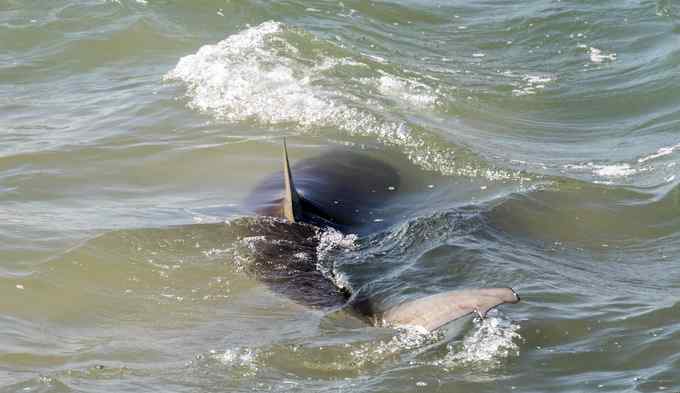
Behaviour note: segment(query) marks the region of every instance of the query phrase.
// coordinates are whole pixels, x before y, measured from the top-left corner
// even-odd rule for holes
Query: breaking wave
[[[417,115],[423,111],[436,111],[444,96],[434,81],[404,69],[398,71],[384,60],[365,55],[352,53],[328,40],[323,40],[303,30],[291,27],[279,22],[269,21],[234,34],[215,44],[203,46],[194,54],[181,58],[175,67],[164,76],[164,80],[181,82],[185,86],[189,107],[209,114],[220,120],[228,122],[253,122],[264,125],[291,126],[300,132],[311,133],[330,128],[348,136],[360,136],[374,138],[381,143],[399,147],[412,161],[425,169],[445,174],[472,177],[484,177],[495,180],[521,177],[518,172],[487,168],[483,163],[470,163],[472,153],[461,147],[456,147],[407,120],[409,115]]]

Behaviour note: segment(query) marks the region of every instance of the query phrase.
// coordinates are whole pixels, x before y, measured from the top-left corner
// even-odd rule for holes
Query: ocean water
[[[673,1],[453,1],[401,0],[388,1],[128,0],[37,1],[0,0],[0,392],[227,392],[238,391],[312,392],[565,392],[680,391],[680,5]],[[255,216],[247,197],[260,181],[280,170],[281,138],[286,135],[293,163],[346,149],[377,157],[398,167],[403,177],[390,208],[372,211],[377,230],[359,235],[318,228],[319,260],[349,287],[394,302],[458,288],[513,286],[524,301],[495,310],[486,320],[466,320],[459,336],[366,326],[343,313],[306,309],[271,291],[244,270],[265,238],[247,234],[245,229],[268,225],[268,219]]]

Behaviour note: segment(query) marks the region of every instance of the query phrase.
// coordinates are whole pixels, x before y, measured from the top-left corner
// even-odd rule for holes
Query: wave
[[[410,121],[409,117],[436,111],[445,95],[441,90],[440,84],[424,75],[404,69],[400,70],[382,58],[349,51],[344,46],[317,37],[301,29],[291,27],[279,22],[269,21],[234,34],[214,45],[205,45],[194,54],[183,57],[163,78],[167,81],[179,81],[187,88],[188,106],[227,122],[253,122],[263,125],[278,126],[279,131],[291,127],[299,132],[311,134],[333,130],[347,136],[372,138],[386,145],[399,147],[412,161],[425,169],[453,175],[494,179],[518,179],[523,176],[518,172],[489,167],[463,147],[454,145]]]

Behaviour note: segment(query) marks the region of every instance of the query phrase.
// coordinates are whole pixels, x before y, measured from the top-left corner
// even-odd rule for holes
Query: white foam
[[[606,177],[620,177],[629,176],[638,172],[628,164],[617,164],[613,165],[595,166],[593,168],[593,173],[599,176]]]
[[[337,286],[341,288],[349,288],[347,280],[345,276],[334,270],[334,264],[333,259],[328,257],[334,252],[341,250],[352,250],[356,248],[356,242],[358,238],[355,234],[344,234],[332,228],[326,228],[318,232],[317,237],[319,242],[316,249],[317,255],[317,263],[316,267],[324,276],[330,280]]]
[[[415,326],[399,326],[397,329],[397,334],[387,341],[382,340],[376,343],[374,342],[364,344],[350,353],[353,359],[353,363],[361,367],[367,364],[374,363],[379,363],[388,358],[400,354],[401,352],[420,348],[436,342],[441,339],[441,335],[437,333],[432,333],[421,327]]]
[[[435,364],[447,368],[470,364],[481,364],[492,367],[498,364],[505,358],[519,355],[519,346],[517,342],[522,338],[519,332],[520,326],[516,323],[506,319],[499,314],[496,309],[483,320],[478,319],[474,321],[475,328],[463,338],[462,342],[455,343],[448,346],[449,352],[443,359],[437,360]]]
[[[358,238],[356,234],[344,234],[333,228],[328,227],[320,231],[317,236],[319,241],[317,248],[317,254],[319,259],[325,259],[330,252],[339,249],[351,250],[356,248],[356,242]]]
[[[204,45],[196,54],[183,57],[174,69],[165,76],[166,79],[182,81],[187,84],[191,107],[204,111],[210,111],[219,117],[232,121],[238,121],[254,118],[265,123],[276,123],[293,122],[299,120],[310,122],[320,114],[334,111],[332,105],[321,97],[311,85],[310,75],[297,75],[289,60],[280,52],[296,52],[297,50],[278,37],[277,33],[283,32],[285,28],[281,23],[266,22],[256,27],[253,27],[231,36],[215,45]]]
[[[294,123],[306,128],[313,126],[338,126],[354,132],[371,127],[381,128],[380,121],[345,105],[337,94],[325,90],[314,83],[322,79],[320,72],[351,61],[323,57],[314,67],[296,60],[295,55],[300,51],[285,40],[285,34],[291,34],[288,28],[281,23],[270,21],[237,33],[214,45],[204,45],[196,54],[183,57],[172,71],[165,75],[165,79],[181,81],[187,85],[191,108],[209,112],[222,119],[233,121],[255,120],[269,124]],[[387,124],[383,126],[389,129],[391,125]]]
[[[607,60],[613,61],[616,60],[616,53],[604,54],[603,53],[601,49],[590,47],[589,54],[590,52],[590,60],[594,63],[601,63]]]
[[[387,74],[385,74],[379,78],[378,90],[382,95],[389,97],[394,98],[407,106],[414,106],[423,109],[430,109],[437,104],[437,97],[432,92],[431,88],[424,84]]]
[[[524,79],[529,83],[534,84],[544,84],[553,80],[551,77],[536,75],[525,75]]]
[[[659,148],[655,153],[648,156],[643,157],[639,159],[638,160],[639,163],[643,163],[647,161],[655,159],[660,157],[670,155],[676,150],[680,149],[680,143],[673,146]]]
[[[229,368],[235,368],[243,371],[243,376],[254,376],[258,370],[257,358],[258,354],[255,350],[248,348],[238,348],[234,349],[228,349],[221,353],[211,349],[209,357],[214,360]]]
[[[255,358],[255,352],[248,348],[233,350],[229,349],[222,353],[218,353],[213,350],[212,357],[220,362],[225,365],[244,364],[252,364]]]
[[[597,164],[591,162],[587,162],[589,163],[576,165],[570,164],[564,166],[564,169],[580,171],[589,171],[596,176],[610,178],[619,178],[633,175],[639,172],[640,170],[633,167],[629,164],[625,163],[605,165]]]
[[[484,320],[475,319],[473,329],[460,340],[446,345],[447,351],[445,355],[434,360],[425,362],[426,365],[449,369],[472,365],[476,367],[495,368],[506,358],[519,355],[520,325],[501,316],[497,310],[493,310]],[[406,351],[417,350],[428,350],[433,344],[437,346],[446,338],[442,331],[429,332],[421,327],[413,326],[398,326],[396,335],[389,340],[364,344],[350,353],[355,364],[362,365],[369,363],[379,363],[383,360]]]
[[[206,257],[211,258],[223,258],[225,254],[226,255],[227,255],[234,252],[233,248],[222,249],[212,248],[211,249],[202,251],[202,252]]]
[[[535,75],[527,74],[522,77],[522,81],[514,85],[518,86],[512,90],[513,96],[523,96],[536,94],[538,90],[544,89],[547,83],[551,82],[555,79],[553,77],[542,75]],[[512,72],[507,71],[503,74],[509,76],[514,76]]]
[[[372,137],[385,145],[399,146],[414,164],[443,174],[471,177],[488,175],[485,168],[461,166],[455,158],[456,151],[400,120],[405,108],[431,109],[438,103],[438,91],[417,78],[393,75],[385,71],[387,60],[375,56],[360,53],[350,58],[337,58],[327,54],[339,50],[333,42],[319,39],[303,31],[272,20],[231,35],[217,44],[203,46],[194,54],[181,58],[175,67],[164,76],[165,81],[179,81],[185,86],[189,107],[210,114],[220,120],[231,122],[257,122],[263,124],[292,126],[303,132],[317,132],[321,128],[330,128],[350,136]],[[338,77],[334,69],[348,66],[363,66],[370,75],[354,81],[360,85],[347,88],[347,81]],[[398,104],[397,108],[382,107],[382,100],[372,100],[367,107],[364,92],[377,90],[380,96]],[[496,171],[503,179],[515,178],[517,173]],[[322,49],[310,52],[309,46],[335,47],[333,51]]]

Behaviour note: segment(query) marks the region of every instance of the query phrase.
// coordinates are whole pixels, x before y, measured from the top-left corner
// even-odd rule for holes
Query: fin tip
[[[283,204],[282,209],[283,217],[293,223],[298,221],[301,211],[299,197],[294,185],[287,152],[286,138],[283,136],[283,162],[284,184],[284,197],[282,202]]]

